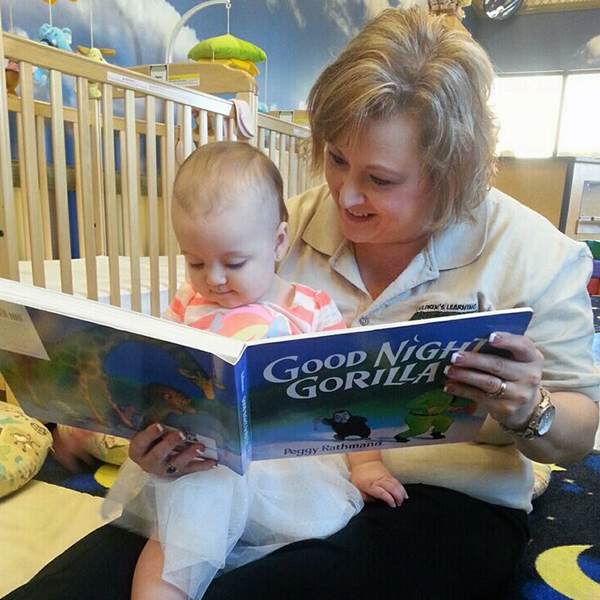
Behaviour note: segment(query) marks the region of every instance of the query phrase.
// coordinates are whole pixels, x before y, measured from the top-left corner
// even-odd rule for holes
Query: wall
[[[477,40],[486,48],[499,72],[516,72],[595,68],[600,68],[600,9],[517,15],[502,21],[493,21],[489,19],[475,18],[471,11],[465,24]]]
[[[232,0],[230,19],[231,33],[263,47],[268,56],[268,66],[260,65],[260,101],[267,101],[272,109],[303,108],[308,91],[316,76],[370,17],[388,4],[387,0],[242,0]],[[117,56],[108,58],[110,62],[124,67],[163,62],[168,38],[181,15],[200,2],[193,0],[92,0],[94,46],[116,48]],[[188,51],[198,40],[226,33],[226,10],[222,4],[200,10],[180,32],[175,45],[174,60],[185,60]],[[58,0],[52,9],[53,25],[61,27],[69,27],[73,34],[73,50],[77,44],[90,47],[90,0]],[[35,40],[40,26],[49,20],[49,6],[40,0],[11,0],[15,33]],[[3,26],[9,30],[9,2],[2,2]]]
[[[268,68],[261,64],[260,100],[269,103],[271,109],[303,108],[308,91],[318,74],[371,17],[387,6],[426,4],[426,0],[232,0],[231,33],[261,46],[268,55]],[[504,72],[600,67],[600,9],[517,16],[498,22],[478,18],[467,8],[466,26],[488,51],[498,69]],[[74,44],[90,46],[90,1],[93,11],[94,46],[115,48],[118,54],[109,61],[122,66],[163,62],[168,37],[181,15],[200,2],[192,0],[58,0],[52,9],[54,25],[72,28]],[[226,33],[226,12],[224,6],[212,6],[197,13],[178,36],[174,54],[175,60],[184,60],[189,49],[199,40]],[[17,33],[35,39],[40,25],[49,20],[49,6],[40,0],[12,0],[13,21]],[[1,2],[4,27],[8,30],[10,1]]]
[[[560,221],[567,168],[572,159],[566,158],[534,159],[500,158],[498,168],[498,175],[495,180],[494,186],[545,216],[548,220],[558,227]]]

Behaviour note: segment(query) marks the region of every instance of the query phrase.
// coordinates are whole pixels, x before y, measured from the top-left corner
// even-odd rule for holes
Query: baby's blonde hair
[[[216,208],[225,208],[233,198],[238,199],[242,197],[251,189],[262,201],[262,206],[256,208],[265,208],[268,215],[272,215],[276,226],[283,221],[287,221],[288,216],[283,197],[283,182],[280,174],[273,162],[258,149],[245,142],[214,142],[199,147],[182,163],[175,180],[173,194],[173,202],[178,204],[185,212],[199,211],[206,214]]]
[[[441,229],[449,223],[470,217],[472,210],[484,200],[496,168],[495,153],[497,130],[494,116],[487,104],[494,77],[494,70],[487,54],[467,33],[449,27],[442,16],[436,17],[417,7],[408,9],[386,9],[366,25],[335,61],[322,72],[309,94],[308,105],[312,135],[312,167],[319,172],[323,167],[325,143],[355,138],[373,119],[385,119],[408,113],[417,117],[419,129],[419,144],[423,165],[423,176],[429,176],[431,183],[431,199],[436,207],[432,230]]]

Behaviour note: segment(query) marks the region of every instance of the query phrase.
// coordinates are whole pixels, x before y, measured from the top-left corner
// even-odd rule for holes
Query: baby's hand
[[[86,448],[86,442],[93,434],[92,432],[85,430],[67,426],[59,426],[53,430],[53,443],[52,447],[54,454],[54,459],[67,469],[75,473],[80,470],[79,460],[90,464],[94,461]]]
[[[373,501],[377,499],[384,501],[391,507],[399,507],[405,499],[408,499],[408,494],[403,486],[388,470],[381,461],[376,460],[352,466],[351,481],[359,490],[365,501]]]

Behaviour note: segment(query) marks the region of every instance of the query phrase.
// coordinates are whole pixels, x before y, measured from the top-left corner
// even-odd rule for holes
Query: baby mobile
[[[49,14],[49,22],[42,25],[39,30],[37,40],[40,43],[48,45],[68,52],[72,52],[71,44],[72,40],[71,30],[68,28],[61,29],[54,26],[53,22],[52,7],[58,0],[41,0],[48,4]],[[39,68],[34,73],[34,82],[42,87],[48,83],[48,70]],[[77,0],[69,0],[72,2],[77,2]]]
[[[16,96],[16,88],[18,87],[20,78],[18,62],[9,59],[5,70],[6,86],[8,95]],[[9,16],[9,24],[10,26],[9,31],[14,34],[14,28],[12,4],[12,0],[8,0]]]
[[[41,0],[48,4],[49,16],[49,22],[42,25],[38,31],[37,42],[72,53],[72,33],[70,28],[60,28],[54,25],[52,7],[59,0]],[[92,60],[100,62],[106,62],[103,55],[114,55],[116,50],[108,48],[98,48],[94,46],[93,15],[93,0],[89,0],[90,28],[90,47],[78,45],[76,51]],[[48,83],[48,70],[43,68],[37,68],[34,73],[34,80],[37,85],[44,86]],[[11,80],[16,79],[16,83],[9,88],[14,94],[14,89],[18,83],[18,66],[14,63],[7,65],[7,79],[11,69]],[[97,83],[91,83],[89,90],[91,98],[101,98],[101,92]],[[11,10],[11,27],[12,25],[12,5]],[[79,0],[69,0],[74,3]]]
[[[105,63],[108,62],[104,59],[104,55],[113,56],[117,53],[113,48],[98,48],[94,46],[93,8],[93,0],[89,0],[90,28],[90,47],[79,45],[76,46],[77,51],[84,56],[92,60]],[[98,99],[102,96],[98,82],[93,82],[89,86],[89,96],[93,99]]]

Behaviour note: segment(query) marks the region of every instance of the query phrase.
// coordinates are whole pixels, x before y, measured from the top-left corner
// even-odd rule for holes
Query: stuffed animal
[[[113,56],[117,53],[114,49],[106,48],[88,48],[77,44],[76,48],[79,53],[90,59],[98,62],[107,63],[103,55]],[[95,99],[101,98],[101,93],[99,84],[95,82],[89,84],[89,94],[90,98]]]
[[[16,88],[18,87],[20,78],[19,64],[15,61],[9,60],[7,65],[5,69],[6,85],[8,95],[16,96]]]
[[[60,29],[47,23],[40,27],[38,34],[38,42],[42,43],[61,50],[72,52],[71,44],[72,40],[71,30],[67,28]],[[42,86],[47,84],[48,80],[48,69],[37,68],[34,74],[34,79],[35,83]]]

